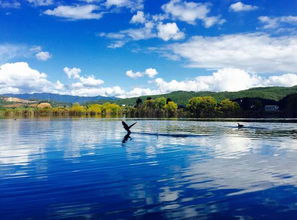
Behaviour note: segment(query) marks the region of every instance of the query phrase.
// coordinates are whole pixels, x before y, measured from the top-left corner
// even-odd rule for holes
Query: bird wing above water
[[[137,123],[137,122],[133,123],[132,125],[128,126],[129,129]]]

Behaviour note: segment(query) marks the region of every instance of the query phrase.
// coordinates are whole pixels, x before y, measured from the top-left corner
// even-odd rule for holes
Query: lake
[[[2,220],[17,219],[223,219],[297,219],[297,123],[261,123],[245,122],[245,127],[238,130],[236,122],[210,122],[163,120],[136,120],[138,123],[131,129],[134,133],[124,139],[126,134],[119,119],[56,119],[52,120],[16,119],[0,119],[0,215]],[[132,124],[134,120],[127,120],[127,124]]]

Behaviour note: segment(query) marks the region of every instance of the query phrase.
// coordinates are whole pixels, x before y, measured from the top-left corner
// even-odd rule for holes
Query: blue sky
[[[243,1],[223,0],[164,0],[160,1],[148,0],[30,0],[0,0],[0,94],[9,93],[22,93],[45,92],[86,96],[94,96],[98,95],[124,97],[166,93],[177,90],[194,91],[236,91],[253,87],[266,86],[292,86],[297,84],[297,0],[278,1],[274,0]]]

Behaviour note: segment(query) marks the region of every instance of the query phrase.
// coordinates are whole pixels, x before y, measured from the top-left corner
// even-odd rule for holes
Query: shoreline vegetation
[[[141,118],[178,118],[206,120],[230,120],[232,121],[244,118],[256,119],[259,118],[283,118],[283,122],[287,120],[286,118],[296,118],[296,111],[297,101],[296,95],[292,98],[280,109],[270,111],[266,111],[266,106],[258,99],[248,100],[248,105],[246,100],[242,100],[232,101],[228,99],[224,99],[220,101],[211,96],[201,96],[191,98],[188,100],[186,105],[179,105],[169,98],[160,97],[154,99],[147,97],[145,101],[138,97],[133,105],[120,105],[108,102],[101,104],[93,103],[82,105],[78,103],[75,103],[70,106],[56,104],[52,105],[49,103],[40,103],[34,106],[30,105],[25,105],[18,107],[0,107],[0,118],[23,118],[46,117],[98,117],[107,118],[112,117]]]

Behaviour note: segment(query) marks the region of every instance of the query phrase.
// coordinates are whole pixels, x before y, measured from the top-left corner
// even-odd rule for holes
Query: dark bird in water
[[[136,122],[129,126],[123,121],[122,120],[122,124],[124,128],[127,132],[129,135],[131,133],[130,128],[134,126],[137,122]]]
[[[122,143],[126,143],[129,139],[132,140],[132,138],[130,136],[131,133],[130,128],[136,124],[138,122],[136,122],[129,126],[123,121],[122,120],[122,124],[124,128],[127,132],[127,133],[124,137],[122,141]]]
[[[243,128],[245,126],[243,124],[237,123],[238,124],[238,128]]]

